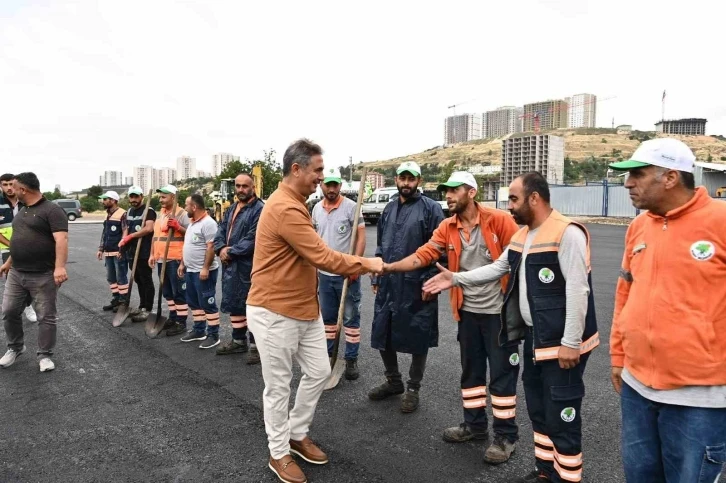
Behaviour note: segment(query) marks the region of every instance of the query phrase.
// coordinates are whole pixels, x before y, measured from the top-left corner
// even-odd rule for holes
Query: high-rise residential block
[[[528,136],[516,136],[502,141],[502,170],[500,179],[503,186],[508,186],[516,177],[531,171],[538,171],[545,177],[550,184],[562,184],[564,180],[564,137],[550,135],[532,135]]]
[[[128,185],[129,186],[134,184],[132,176],[126,176],[128,177],[124,177],[124,185]]]
[[[154,169],[155,183],[155,189],[171,184],[174,184],[177,180],[177,173],[175,169],[167,167],[162,168]]]
[[[482,138],[497,138],[516,133],[522,132],[522,124],[523,108],[511,106],[504,106],[492,111],[485,112],[482,116]]]
[[[146,195],[150,190],[155,190],[159,188],[156,177],[156,170],[151,166],[146,165],[134,167],[134,184],[140,187]]]
[[[239,161],[241,157],[228,153],[218,153],[212,156],[212,176],[216,177],[220,175],[224,170],[229,163],[235,161]]]
[[[104,187],[109,186],[118,186],[123,184],[122,172],[118,171],[104,171],[104,174],[99,178],[99,182],[100,186]]]
[[[462,114],[445,118],[444,140],[444,144],[447,145],[479,139],[481,138],[481,131],[482,119],[480,114]]]
[[[525,104],[523,110],[523,132],[531,132],[535,131],[537,127],[541,130],[551,130],[564,128],[568,128],[568,112],[569,106],[565,100],[547,100],[547,101]]]
[[[573,128],[592,128],[596,127],[596,111],[597,97],[593,94],[582,93],[564,99],[568,104],[568,127]]]
[[[197,173],[196,162],[195,158],[187,156],[182,156],[177,159],[176,176],[178,180],[185,180],[197,177]]]
[[[366,182],[370,183],[372,190],[385,187],[385,177],[383,174],[376,172],[369,172],[366,176]]]

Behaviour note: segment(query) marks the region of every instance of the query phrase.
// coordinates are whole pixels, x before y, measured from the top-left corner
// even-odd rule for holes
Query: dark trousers
[[[533,338],[532,328],[527,329],[523,349],[524,362],[523,383],[529,416],[532,423],[534,434],[536,467],[556,483],[582,481],[582,459],[581,438],[582,434],[581,405],[585,390],[583,376],[589,354],[582,355],[579,364],[571,369],[560,369],[558,360],[550,360],[534,363]]]
[[[219,331],[220,315],[216,300],[216,284],[218,276],[218,268],[210,271],[207,280],[200,280],[200,272],[191,272],[187,271],[185,275],[186,289],[186,299],[189,307],[192,311],[193,319],[193,332],[199,335],[203,335],[206,331],[207,336],[218,336]]]
[[[622,424],[622,455],[627,483],[715,483],[726,464],[726,408],[706,408],[679,406],[660,403],[646,399],[624,382],[621,390]]]
[[[511,442],[516,442],[518,438],[518,427],[515,420],[516,398],[516,388],[519,372],[519,364],[518,343],[500,347],[498,339],[501,323],[499,314],[479,314],[461,311],[457,338],[460,345],[461,363],[462,367],[461,386],[464,416],[464,421],[473,433],[486,433],[488,427],[486,409],[488,391],[492,401],[493,427],[495,433],[504,436]],[[487,392],[487,364],[490,371],[490,380]]]
[[[41,272],[19,272],[12,268],[7,277],[3,299],[3,316],[4,327],[8,341],[8,348],[18,351],[24,347],[24,334],[22,320],[22,313],[27,306],[25,302],[29,295],[34,300],[38,318],[38,355],[51,355],[56,342],[56,330],[57,316],[56,299],[58,287],[55,283],[53,271]]]
[[[391,336],[391,324],[389,324],[389,329],[386,342],[386,350],[380,351],[385,369],[385,375],[391,384],[398,385],[402,384],[402,377],[398,367],[397,355],[396,351],[392,349]],[[419,390],[424,374],[426,363],[427,353],[423,354],[412,354],[412,360],[409,372],[409,379],[407,383],[410,389]]]
[[[128,303],[129,299],[128,286],[128,260],[122,254],[121,258],[114,256],[106,256],[104,261],[106,269],[107,279],[113,298],[125,303]]]
[[[150,312],[153,308],[153,304],[155,296],[155,290],[151,268],[146,261],[149,257],[139,257],[139,258],[134,275],[134,282],[136,283],[139,296],[139,307],[145,309]],[[133,255],[130,250],[129,255],[129,266],[133,268]]]
[[[162,285],[162,294],[167,303],[169,311],[169,319],[177,322],[186,326],[188,314],[188,306],[186,300],[186,284],[183,278],[178,277],[179,260],[167,260],[166,265],[165,280],[161,281]],[[158,275],[160,276],[162,264],[157,264]]]
[[[2,252],[2,263],[4,264],[8,260],[10,256],[10,252]],[[31,305],[32,301],[32,297],[28,294],[25,301],[25,307],[27,307]]]

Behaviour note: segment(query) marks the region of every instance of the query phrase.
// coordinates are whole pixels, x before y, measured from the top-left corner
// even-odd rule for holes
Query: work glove
[[[177,219],[173,218],[170,218],[167,223],[167,227],[176,231],[180,231],[181,227]]]
[[[131,241],[133,237],[131,236],[133,235],[128,235],[124,237],[123,237],[121,241],[119,243],[119,247],[122,247]]]

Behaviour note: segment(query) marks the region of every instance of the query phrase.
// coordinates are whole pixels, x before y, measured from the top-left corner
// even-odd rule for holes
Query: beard
[[[405,187],[397,186],[398,191],[401,197],[407,199],[411,197],[416,193],[417,189],[417,187],[409,188],[411,187]]]
[[[253,194],[249,194],[239,193],[241,194],[237,194],[237,197],[238,201],[242,202],[246,202],[250,200],[253,196]]]
[[[527,205],[527,207],[523,206],[520,210],[514,211],[516,210],[510,210],[511,213],[515,221],[518,225],[528,225],[532,222],[533,217],[531,209]]]

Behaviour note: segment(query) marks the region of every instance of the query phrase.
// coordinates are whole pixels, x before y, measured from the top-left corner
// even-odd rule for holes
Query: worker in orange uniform
[[[519,370],[518,341],[500,346],[498,340],[504,287],[507,281],[505,277],[478,287],[453,287],[449,295],[454,319],[458,321],[457,336],[460,348],[462,370],[461,381],[464,422],[457,426],[446,429],[443,434],[444,441],[455,443],[488,439],[488,425],[486,409],[488,391],[492,400],[494,439],[485,452],[484,460],[492,465],[506,462],[514,450],[518,435],[518,427],[515,421],[516,389]],[[474,200],[477,192],[477,181],[468,171],[453,172],[448,181],[438,186],[439,191],[446,191],[446,199],[451,216],[441,223],[430,240],[413,254],[401,261],[385,265],[383,270],[391,272],[406,272],[430,265],[446,253],[451,272],[465,272],[490,264],[501,255],[518,227],[511,216],[503,211],[484,207]],[[487,365],[490,369],[490,383],[487,390]]]
[[[166,259],[166,267],[164,280],[160,280],[162,287],[162,294],[166,300],[169,312],[169,318],[163,328],[168,336],[173,336],[186,332],[186,326],[188,315],[188,306],[186,301],[185,286],[184,280],[178,277],[178,271],[183,255],[184,236],[190,223],[189,217],[183,208],[177,205],[177,188],[171,184],[157,190],[161,206],[161,210],[154,225],[154,236],[152,242],[152,253],[148,263],[152,268],[157,264],[159,276],[161,276],[161,268],[168,236],[171,236],[168,253]]]
[[[494,263],[463,273],[453,273],[441,267],[442,273],[428,281],[423,289],[435,292],[457,286],[477,286],[509,275],[501,316],[502,323],[499,341],[503,345],[523,339],[523,382],[527,407],[534,433],[536,470],[512,481],[519,483],[578,482],[582,480],[582,430],[581,407],[585,391],[583,375],[590,353],[599,343],[590,271],[590,242],[586,228],[563,216],[551,207],[549,185],[539,172],[529,172],[515,179],[509,186],[509,208],[517,224],[526,225],[513,235],[506,250]]]
[[[634,206],[647,212],[637,217],[628,227],[620,277],[617,286],[611,340],[612,381],[621,398],[622,416],[622,456],[627,483],[694,482],[716,483],[726,463],[726,306],[726,203],[711,198],[704,187],[695,188],[693,151],[682,142],[671,138],[660,138],[643,142],[629,160],[612,164],[610,168],[629,172],[624,187],[628,189]]]

